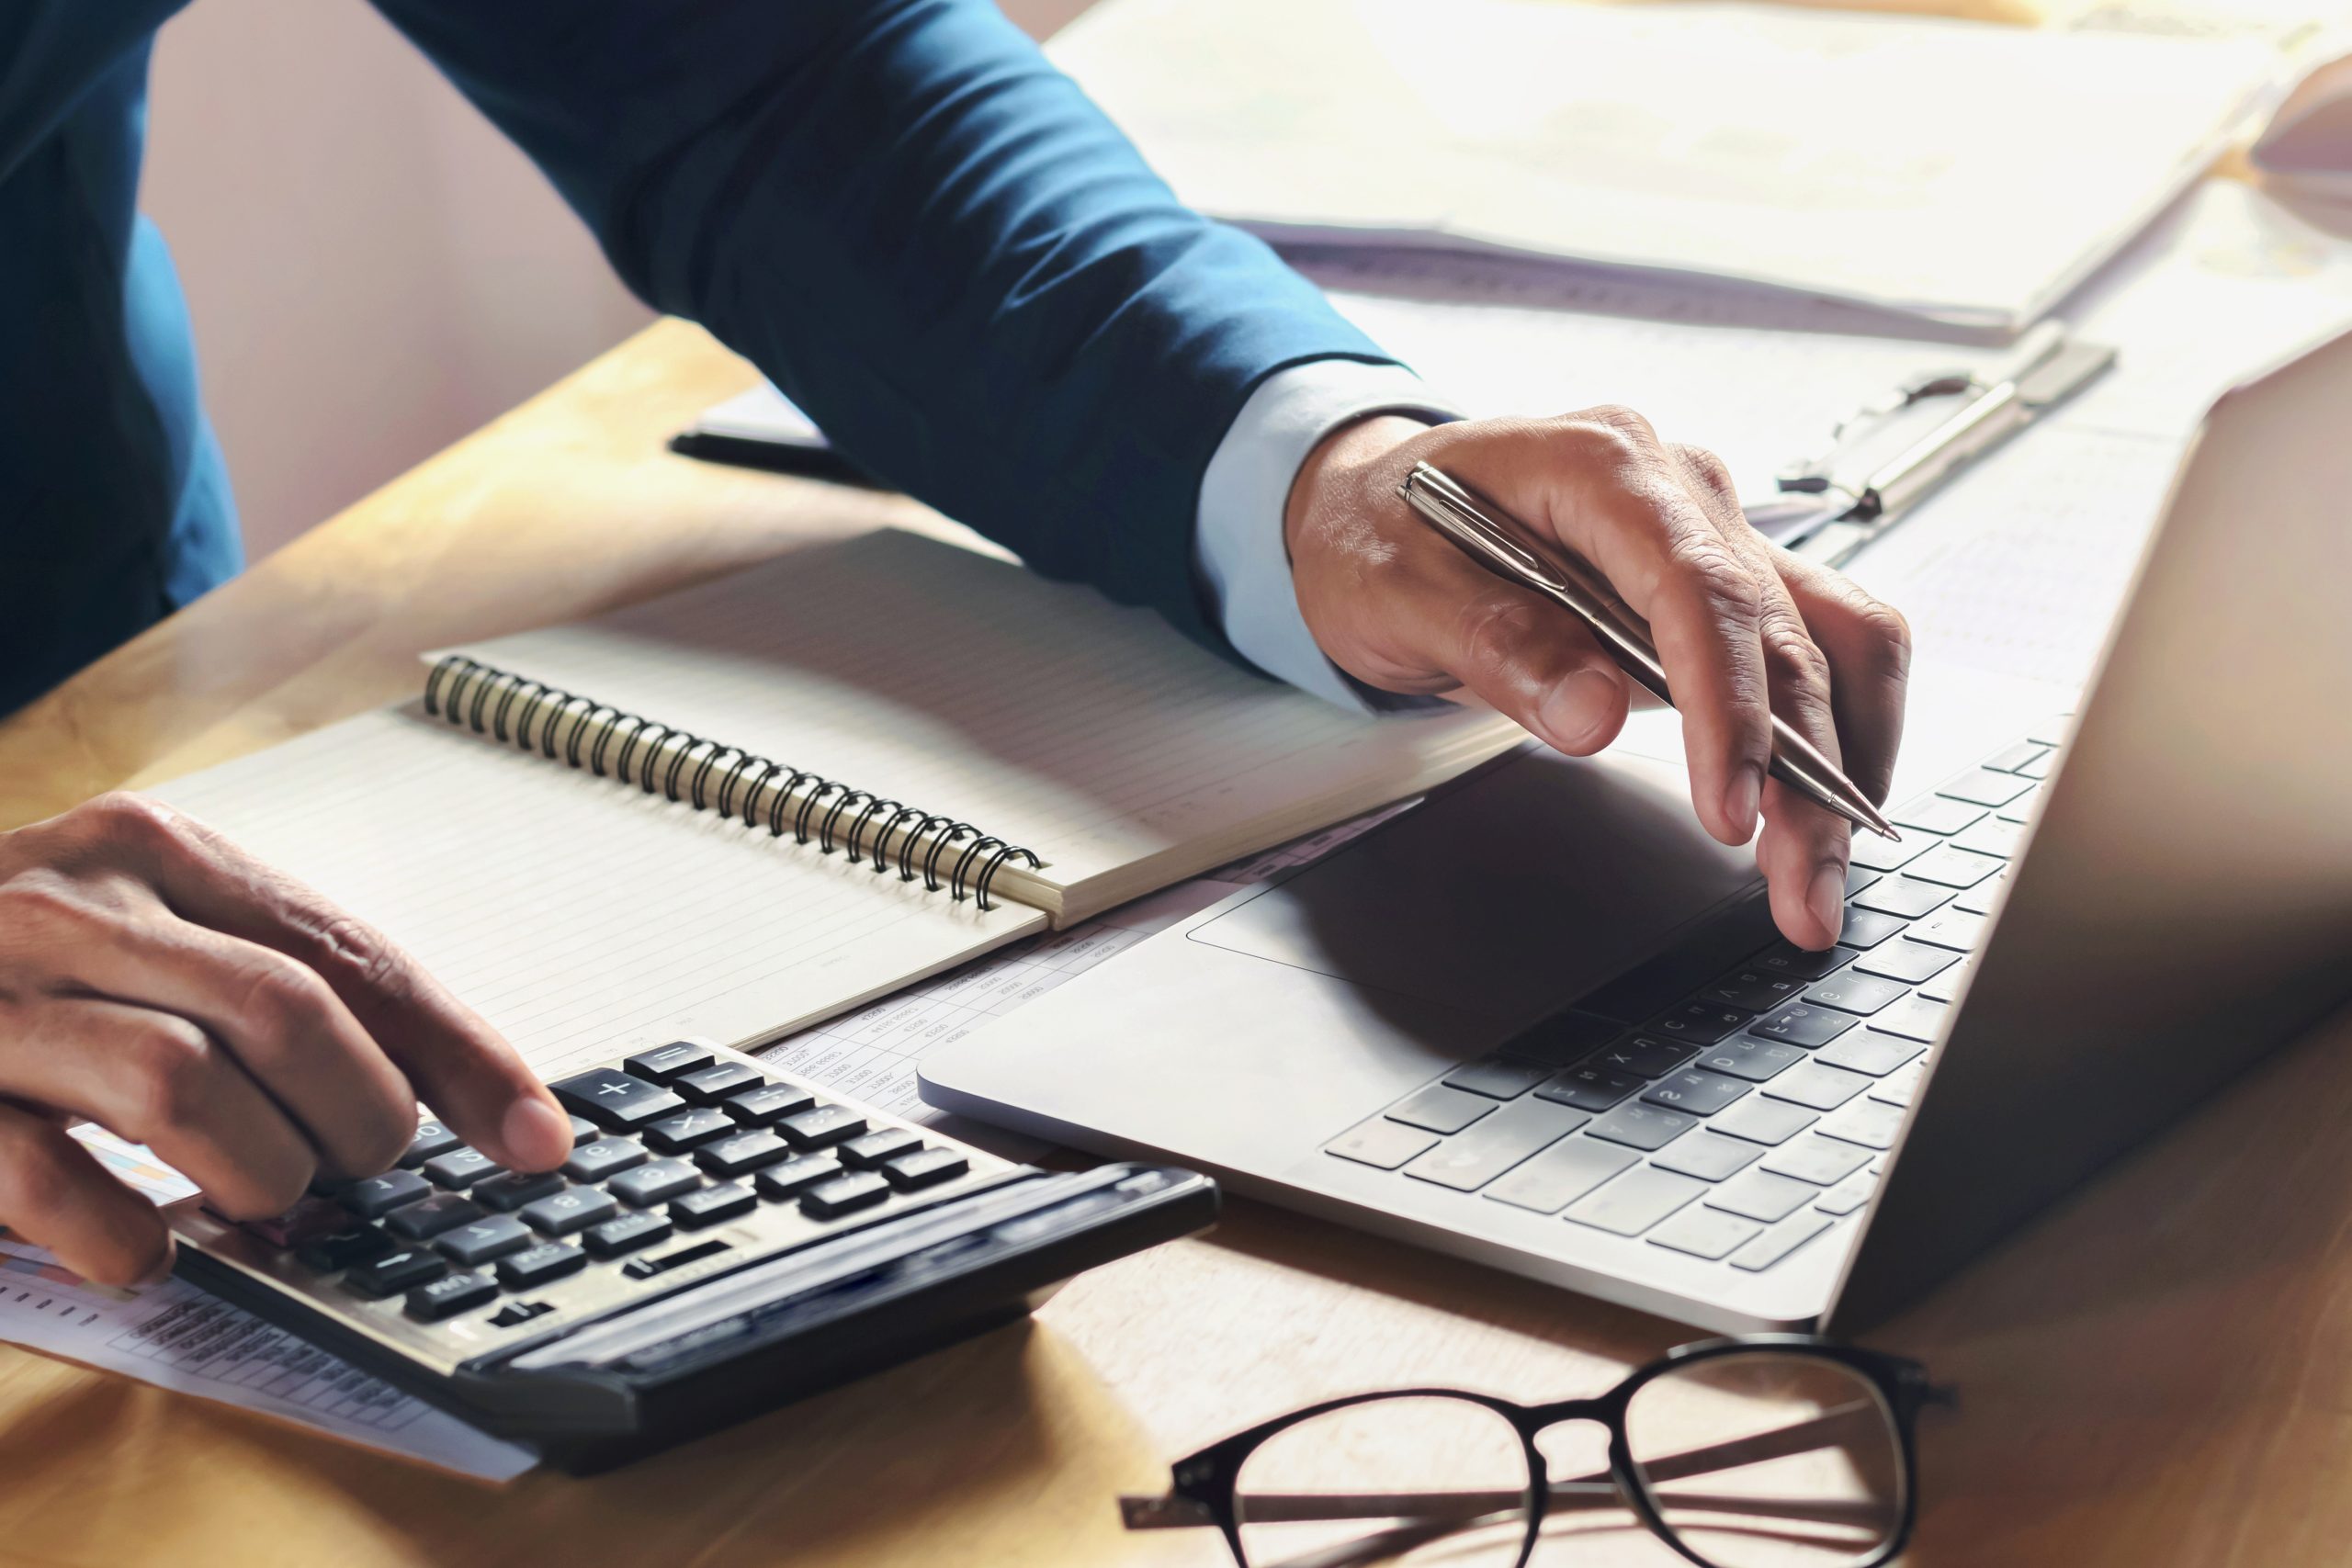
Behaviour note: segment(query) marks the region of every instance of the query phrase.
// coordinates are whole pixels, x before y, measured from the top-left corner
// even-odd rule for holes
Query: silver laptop
[[[2338,339],[2227,396],[2207,416],[2075,719],[2037,722],[1959,676],[1921,670],[1894,812],[1904,843],[1858,842],[1843,942],[1816,955],[1774,939],[1751,865],[1690,826],[1681,768],[1628,749],[1588,763],[1523,749],[1295,876],[1233,897],[923,1063],[923,1096],[936,1105],[1099,1151],[1196,1165],[1250,1194],[1690,1323],[1724,1329],[1868,1325],[1962,1266],[2136,1143],[2197,1106],[2352,995],[2352,338]]]

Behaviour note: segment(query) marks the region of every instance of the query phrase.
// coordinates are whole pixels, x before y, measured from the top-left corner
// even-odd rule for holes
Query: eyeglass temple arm
[[[1518,1506],[1518,1492],[1478,1491],[1382,1495],[1346,1493],[1262,1495],[1252,1498],[1252,1512],[1260,1521],[1411,1517],[1442,1507],[1448,1517]],[[1647,1461],[1642,1470],[1652,1483],[1677,1481],[1818,1449],[1832,1429],[1859,1415],[1875,1413],[1871,1402],[1855,1401],[1787,1427]],[[1207,1527],[1217,1522],[1204,1504],[1173,1494],[1155,1495],[1124,1495],[1120,1499],[1125,1528],[1132,1529]],[[1547,1489],[1547,1509],[1611,1506],[1619,1500],[1613,1482],[1606,1471],[1555,1482]],[[1832,1501],[1776,1503],[1758,1496],[1736,1499],[1739,1511],[1814,1517],[1840,1511]]]

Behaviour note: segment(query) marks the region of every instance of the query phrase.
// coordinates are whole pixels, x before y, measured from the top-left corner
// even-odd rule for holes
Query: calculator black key
[[[1750,1086],[1740,1079],[1701,1069],[1690,1069],[1674,1074],[1651,1086],[1642,1098],[1645,1103],[1702,1116],[1713,1114],[1747,1093]]]
[[[767,1126],[785,1116],[808,1109],[815,1103],[813,1095],[797,1086],[781,1083],[771,1083],[737,1093],[723,1102],[722,1108],[735,1122],[749,1126]]]
[[[730,1249],[727,1242],[714,1238],[675,1248],[660,1256],[637,1258],[621,1266],[621,1272],[631,1280],[644,1280],[725,1253]]]
[[[409,1291],[404,1310],[409,1316],[424,1322],[436,1322],[486,1304],[496,1299],[500,1287],[488,1274],[469,1273],[452,1274]]]
[[[755,1189],[761,1197],[772,1200],[790,1199],[842,1173],[839,1161],[830,1155],[809,1155],[764,1169],[755,1178]],[[1436,1141],[1421,1135],[1420,1146],[1411,1152],[1419,1153]],[[1401,1166],[1410,1154],[1400,1156],[1395,1163]]]
[[[844,1165],[860,1168],[875,1168],[898,1156],[918,1151],[922,1147],[922,1136],[909,1128],[889,1127],[877,1130],[840,1145],[839,1156]]]
[[[518,1301],[508,1303],[486,1320],[491,1325],[503,1328],[515,1326],[554,1311],[552,1304],[545,1302]]]
[[[1588,1066],[1649,1078],[1661,1077],[1686,1064],[1698,1048],[1689,1043],[1676,1043],[1638,1034],[1601,1048],[1588,1059]]]
[[[562,1173],[577,1182],[594,1184],[644,1164],[650,1156],[640,1144],[626,1138],[600,1138],[589,1143],[576,1145],[571,1156],[562,1167]]]
[[[706,1047],[688,1042],[675,1042],[625,1058],[624,1066],[630,1075],[656,1084],[665,1084],[676,1077],[711,1066],[717,1059],[715,1054]]]
[[[483,1214],[480,1206],[458,1193],[443,1193],[393,1211],[387,1223],[388,1231],[408,1240],[428,1240]]]
[[[565,1277],[585,1267],[588,1256],[578,1247],[548,1241],[503,1258],[496,1265],[499,1279],[508,1289],[524,1289],[544,1284]]]
[[[658,1084],[610,1067],[602,1067],[553,1082],[549,1087],[561,1103],[605,1129],[618,1131],[633,1129],[684,1108],[685,1101],[673,1091]]]
[[[892,1185],[879,1172],[861,1171],[844,1175],[813,1188],[800,1195],[802,1211],[816,1219],[830,1219],[882,1202],[890,1193]]]
[[[341,1195],[340,1202],[353,1213],[363,1219],[378,1219],[398,1208],[430,1197],[434,1190],[424,1177],[414,1171],[396,1170],[352,1183]]]
[[[1904,918],[1879,911],[1849,906],[1838,941],[1840,945],[1864,950],[1873,948],[1904,930],[1907,922]]]
[[[453,1190],[462,1190],[480,1181],[503,1173],[503,1168],[487,1156],[469,1147],[459,1147],[428,1160],[423,1167],[423,1174],[437,1186]]]
[[[741,1126],[723,1110],[716,1107],[695,1107],[645,1124],[642,1129],[646,1140],[654,1147],[667,1153],[681,1153],[739,1132]]]
[[[566,1183],[559,1171],[529,1173],[510,1172],[476,1184],[470,1190],[471,1196],[484,1206],[503,1212],[511,1212],[538,1199],[562,1190]]]
[[[1550,1076],[1550,1067],[1505,1056],[1492,1056],[1463,1065],[1442,1080],[1446,1086],[1498,1100],[1513,1100]]]
[[[1721,1043],[1702,1054],[1698,1065],[1712,1071],[1756,1083],[1765,1082],[1805,1058],[1805,1052],[1791,1044],[1743,1036]]]
[[[633,1208],[648,1208],[694,1190],[701,1185],[701,1178],[694,1167],[684,1159],[660,1159],[608,1180],[605,1190]]]
[[[1825,1044],[1857,1024],[1853,1015],[1810,1005],[1809,1000],[1792,1005],[1757,1021],[1748,1030],[1750,1035],[1812,1049]]]
[[[1693,1002],[1673,1009],[1644,1026],[1645,1032],[1662,1039],[1685,1042],[1696,1045],[1708,1045],[1737,1031],[1747,1021],[1746,1010],[1724,1007],[1705,1002]]]
[[[413,1138],[399,1162],[403,1168],[417,1168],[429,1159],[460,1146],[464,1141],[442,1122],[428,1120],[421,1122]]]
[[[409,1247],[350,1267],[345,1274],[345,1283],[357,1292],[374,1298],[385,1298],[439,1278],[447,1271],[447,1265],[438,1254],[420,1247]]]
[[[539,1234],[554,1237],[567,1236],[618,1215],[618,1202],[610,1194],[594,1188],[575,1188],[530,1202],[520,1211],[519,1217]]]
[[[1851,969],[1812,986],[1805,998],[1807,1004],[1817,1004],[1860,1016],[1871,1016],[1906,994],[1906,985]]]
[[[1564,1071],[1535,1090],[1539,1098],[1584,1111],[1596,1112],[1607,1110],[1645,1087],[1646,1080],[1633,1074],[1598,1066],[1583,1066]]]
[[[1678,1111],[1636,1102],[1622,1106],[1591,1122],[1586,1130],[1589,1135],[1645,1151],[1656,1151],[1700,1124],[1699,1118]]]
[[[1853,906],[1898,916],[1907,919],[1923,916],[1952,898],[1953,889],[1903,876],[1887,877],[1852,899]]]
[[[671,1202],[668,1213],[680,1228],[694,1229],[722,1222],[750,1212],[756,1206],[757,1197],[751,1188],[737,1183],[705,1188],[684,1195]]]
[[[510,1214],[489,1214],[445,1234],[436,1240],[436,1249],[463,1267],[469,1268],[492,1261],[537,1244],[538,1237],[518,1219]]]
[[[756,1129],[700,1147],[694,1156],[698,1166],[716,1177],[741,1176],[792,1156],[793,1145],[771,1130]]]
[[[1866,956],[1858,966],[1868,973],[1912,984],[1927,981],[1959,961],[1961,953],[1905,939],[1881,947]]]
[[[383,1232],[372,1226],[362,1226],[311,1240],[296,1248],[295,1257],[307,1268],[321,1273],[333,1272],[393,1251],[395,1244]]]
[[[1702,998],[1756,1013],[1768,1011],[1801,995],[1806,983],[1802,977],[1743,967],[1702,992]]]
[[[833,1105],[821,1105],[785,1118],[775,1125],[801,1148],[829,1147],[862,1134],[869,1129],[865,1116],[844,1107]]]
[[[884,1176],[894,1187],[910,1190],[945,1182],[967,1174],[970,1168],[967,1157],[952,1148],[930,1147],[910,1152],[885,1161],[879,1168]]]
[[[761,1086],[768,1081],[765,1075],[746,1064],[729,1061],[715,1064],[680,1076],[671,1080],[671,1087],[695,1103],[710,1104],[725,1100],[733,1094]]]
[[[1823,977],[1851,962],[1857,955],[1852,950],[1835,946],[1823,952],[1803,949],[1782,940],[1758,953],[1748,960],[1747,966],[1807,981]]]
[[[670,1220],[663,1215],[639,1212],[591,1227],[581,1238],[587,1251],[599,1259],[622,1256],[670,1238],[675,1229]]]
[[[593,1141],[599,1135],[600,1130],[596,1124],[574,1113],[567,1112],[567,1117],[575,1143]]]

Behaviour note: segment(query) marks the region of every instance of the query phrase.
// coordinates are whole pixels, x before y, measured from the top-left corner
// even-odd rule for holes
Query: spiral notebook
[[[428,654],[415,698],[153,790],[387,931],[509,1035],[544,1074],[688,1032],[755,1045],[1047,926],[1068,923],[1256,850],[1428,787],[1511,745],[1516,731],[1489,715],[1366,720],[1234,669],[1140,612],[974,551],[897,530],[824,546],[594,620]]]

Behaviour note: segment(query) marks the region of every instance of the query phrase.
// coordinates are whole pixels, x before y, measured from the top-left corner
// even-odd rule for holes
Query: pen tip
[[[1902,843],[1902,836],[1894,827],[1889,824],[1881,826],[1874,826],[1873,830],[1890,842]]]

